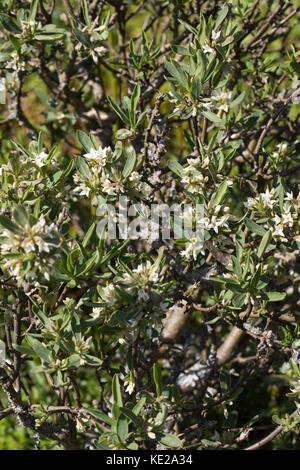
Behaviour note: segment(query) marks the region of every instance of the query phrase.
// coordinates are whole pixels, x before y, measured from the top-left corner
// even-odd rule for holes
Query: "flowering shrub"
[[[1,126],[0,159],[1,196],[0,235],[0,446],[51,449],[256,449],[264,445],[270,449],[299,449],[300,357],[299,300],[299,148],[299,61],[297,35],[300,29],[297,2],[233,0],[222,4],[214,1],[56,0],[3,0],[0,7]],[[5,426],[15,440],[5,441]]]

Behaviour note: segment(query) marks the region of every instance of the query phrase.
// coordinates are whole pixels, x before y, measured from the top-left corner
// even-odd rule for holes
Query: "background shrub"
[[[235,0],[224,3],[193,0],[103,1],[81,0],[2,0],[0,8],[1,125],[0,156],[1,197],[0,234],[0,334],[2,351],[0,373],[0,448],[5,449],[162,449],[166,448],[207,449],[242,449],[246,448],[299,449],[299,286],[299,113],[299,1]],[[193,238],[158,240],[128,239],[108,240],[96,229],[106,202],[118,209],[119,196],[126,196],[131,204],[141,203],[144,211],[153,204],[200,204],[203,208],[204,244]]]

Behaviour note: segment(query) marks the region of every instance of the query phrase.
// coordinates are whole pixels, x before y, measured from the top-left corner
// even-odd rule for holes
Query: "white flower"
[[[101,307],[93,307],[91,316],[94,318],[96,318],[102,314],[103,310],[103,308]]]
[[[211,100],[215,101],[217,104],[217,106],[218,110],[222,110],[226,113],[227,113],[229,109],[228,102],[231,100],[232,94],[231,92],[224,91],[222,92],[218,92],[215,94],[211,96]]]
[[[282,218],[282,223],[285,224],[289,225],[291,227],[293,224],[293,219],[291,213],[288,211],[283,211]]]
[[[221,34],[221,31],[215,32],[213,29],[212,34],[211,36],[213,41],[217,41],[219,38]]]
[[[139,279],[144,282],[150,281],[153,282],[157,282],[159,278],[155,265],[152,265],[148,259],[145,263],[141,264],[136,268],[132,271],[137,274],[138,274]]]
[[[214,51],[214,49],[207,44],[203,44],[205,45],[202,45],[203,52],[206,54],[207,53],[213,53]]]
[[[285,238],[284,232],[283,231],[284,227],[282,224],[282,219],[276,214],[274,218],[271,220],[273,220],[275,224],[275,228],[273,230],[272,228],[272,233],[273,237],[281,237]]]
[[[212,216],[210,224],[210,228],[212,229],[217,233],[218,233],[219,227],[220,226],[222,222],[215,217],[217,216]]]
[[[27,238],[26,240],[25,238],[21,244],[21,246],[24,250],[27,253],[31,252],[35,250],[35,246],[33,240],[31,240]]]
[[[292,201],[293,199],[293,194],[291,191],[290,193],[286,193],[286,195],[284,199],[286,201]]]
[[[281,225],[277,225],[273,231],[272,232],[273,236],[276,237],[281,237],[285,238],[283,230],[284,227]]]
[[[257,202],[256,199],[252,198],[249,197],[247,200],[247,204],[249,208],[255,208],[257,206]]]
[[[33,162],[40,167],[41,167],[46,164],[46,161],[48,157],[48,154],[47,154],[43,151],[38,154],[35,154],[34,152],[35,157],[36,158],[31,161]]]
[[[85,186],[83,184],[79,185],[75,190],[78,192],[79,195],[89,197],[91,189],[91,188],[87,187],[89,186]]]
[[[131,181],[136,181],[140,179],[140,176],[138,172],[136,171],[134,171],[130,174],[129,179]]]
[[[91,53],[93,59],[96,64],[98,60],[99,55],[100,56],[103,56],[107,51],[106,47],[100,46],[94,48]]]
[[[149,294],[143,289],[139,289],[138,292],[138,299],[146,302],[147,301],[149,300]]]
[[[135,387],[135,383],[133,377],[131,376],[126,380],[124,381],[124,385],[128,385],[127,386],[125,390],[125,392],[127,392],[131,395],[133,392]]]
[[[107,154],[111,151],[110,147],[106,147],[104,148],[100,147],[97,149],[93,148],[92,147],[88,153],[84,154],[84,156],[87,160],[92,162],[95,161],[99,167],[101,167],[105,166],[108,155]]]
[[[191,258],[191,257],[195,260],[196,260],[199,253],[203,254],[204,256],[205,252],[203,245],[203,241],[199,240],[196,238],[192,238],[188,244],[186,245],[186,249],[181,251],[180,254],[182,257]]]
[[[272,199],[274,198],[274,188],[272,188],[270,192],[268,188],[267,188],[266,192],[260,194],[263,204],[264,207],[274,208],[273,207],[276,202],[276,199]]]
[[[118,299],[115,287],[112,283],[110,284],[109,284],[104,288],[102,290],[102,297],[105,302],[111,307],[115,305],[118,301]]]

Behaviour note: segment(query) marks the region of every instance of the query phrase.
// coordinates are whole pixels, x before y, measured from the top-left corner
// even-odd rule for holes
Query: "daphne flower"
[[[150,281],[153,282],[157,282],[159,278],[155,265],[152,265],[148,259],[145,264],[140,264],[140,265],[132,271],[137,274],[138,274],[139,279],[144,282]]]
[[[274,188],[272,188],[270,192],[268,188],[267,188],[266,192],[260,194],[263,204],[264,207],[274,208],[273,207],[276,202],[276,199],[274,199]]]
[[[209,53],[213,53],[214,51],[214,49],[210,46],[207,44],[203,44],[205,45],[202,45],[203,52],[206,54]]]
[[[110,283],[112,284],[109,284],[105,287],[102,290],[101,294],[104,301],[106,302],[107,306],[111,307],[115,305],[118,301],[120,299],[118,299],[116,290],[114,284]]]
[[[204,256],[205,252],[203,245],[203,241],[199,240],[196,238],[192,238],[188,244],[186,245],[186,249],[181,251],[180,254],[181,256],[190,259],[188,258],[193,258],[195,261],[200,252]]]
[[[138,292],[138,299],[145,302],[149,300],[149,294],[143,289],[139,289]]]
[[[213,41],[217,41],[219,38],[221,34],[221,31],[215,32],[213,29],[212,34],[211,36]]]
[[[43,151],[38,154],[35,154],[34,152],[35,157],[36,158],[32,160],[34,163],[40,167],[44,166],[46,163],[47,157],[48,159],[48,154],[47,154]]]
[[[101,307],[93,307],[91,316],[94,318],[96,318],[100,316],[103,312],[103,308]]]
[[[293,224],[293,219],[289,209],[285,209],[287,210],[283,210],[282,217],[282,223],[290,226],[290,228]]]
[[[127,392],[131,395],[133,392],[135,387],[135,383],[133,378],[131,374],[130,374],[129,378],[127,378],[124,382],[124,386],[128,385],[127,386],[125,390],[125,392]]]
[[[284,200],[287,201],[292,201],[293,199],[293,194],[291,191],[290,193],[286,193]]]
[[[105,166],[107,158],[107,154],[110,150],[110,147],[106,147],[104,148],[100,147],[97,149],[93,148],[92,147],[88,153],[84,154],[84,157],[89,161],[93,162],[93,161],[97,162],[97,165],[101,167]]]
[[[211,100],[215,101],[218,110],[222,110],[226,113],[228,112],[229,108],[228,102],[231,100],[232,94],[231,92],[224,91],[222,92],[218,92],[218,93],[211,96]]]

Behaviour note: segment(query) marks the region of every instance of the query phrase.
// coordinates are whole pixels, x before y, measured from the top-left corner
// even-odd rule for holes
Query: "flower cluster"
[[[6,254],[12,251],[20,249],[26,253],[35,252],[39,253],[44,252],[49,253],[52,248],[56,245],[55,240],[57,236],[57,232],[54,222],[48,225],[45,216],[41,215],[39,220],[35,224],[30,227],[26,226],[24,231],[20,235],[5,229],[2,233],[1,253]]]
[[[275,240],[287,241],[287,230],[293,230],[296,237],[298,236],[299,224],[299,211],[300,205],[299,200],[294,197],[292,192],[287,192],[284,197],[282,204],[280,204],[279,195],[275,193],[275,188],[267,188],[265,192],[260,194],[255,198],[248,198],[247,206],[258,213],[257,214],[265,213],[269,215],[269,227]]]
[[[96,317],[110,314],[122,305],[128,303],[132,305],[132,301],[136,299],[138,303],[145,303],[149,301],[152,288],[155,289],[161,280],[160,274],[156,265],[147,260],[146,262],[140,264],[130,272],[123,273],[122,277],[118,277],[115,283],[110,283],[103,287],[99,287],[99,292],[103,305],[95,307],[93,307],[92,316]],[[168,303],[160,302],[159,307],[161,311],[166,311]],[[120,294],[122,288],[130,297],[125,300]]]
[[[221,31],[216,31],[212,30],[211,36],[210,40],[208,40],[202,45],[202,49],[205,54],[214,53],[215,51],[215,47],[221,35]]]
[[[100,147],[97,149],[91,148],[89,152],[83,155],[88,166],[89,171],[89,175],[87,176],[81,173],[75,173],[73,178],[76,185],[74,192],[81,196],[85,196],[89,197],[91,191],[103,193],[112,196],[124,191],[122,179],[115,169],[108,170],[108,166],[109,160],[112,153],[111,149],[108,147],[104,148]]]
[[[208,176],[204,176],[200,170],[199,172],[199,167],[205,165],[201,165],[200,159],[196,158],[189,158],[187,161],[188,165],[184,167],[181,182],[186,185],[186,189],[190,192],[193,193],[201,191],[205,186],[208,180]]]
[[[14,232],[7,229],[3,230],[0,240],[0,250],[4,260],[3,269],[7,270],[18,280],[24,276],[28,279],[37,279],[37,272],[42,272],[45,278],[49,280],[51,272],[54,272],[54,264],[57,259],[56,249],[59,243],[59,236],[56,227],[54,223],[48,224],[44,215],[41,215],[38,221],[34,224],[30,226],[29,224],[24,227],[22,231]]]

